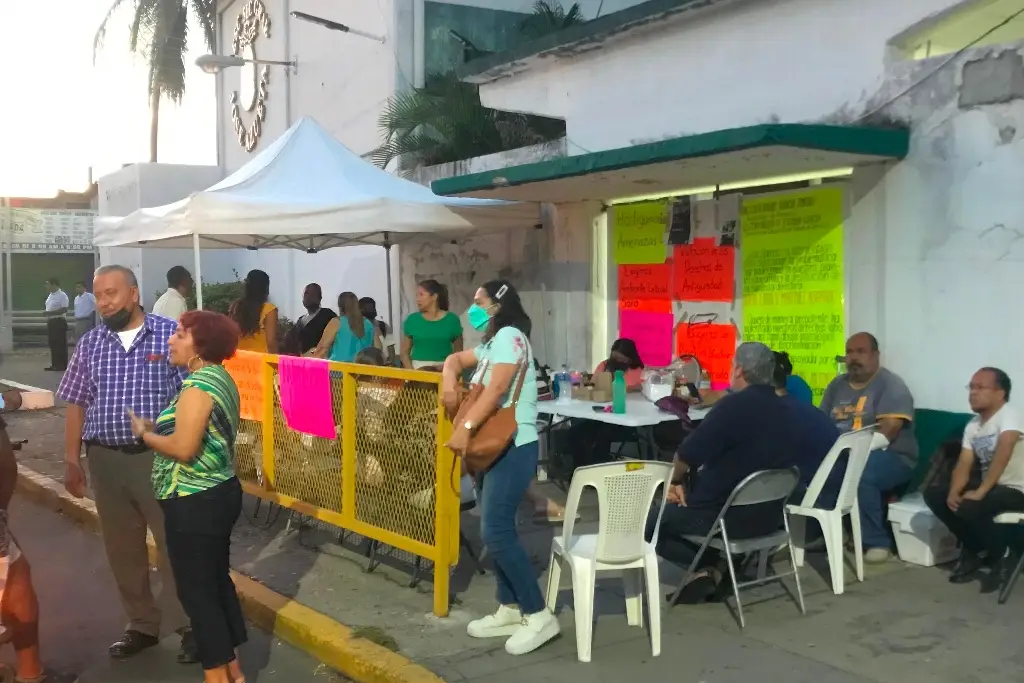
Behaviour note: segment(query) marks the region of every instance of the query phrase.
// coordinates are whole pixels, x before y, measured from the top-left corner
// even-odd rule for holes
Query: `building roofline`
[[[550,57],[574,55],[600,48],[600,44],[609,37],[624,35],[679,14],[698,11],[738,0],[649,0],[627,8],[544,36],[514,48],[475,59],[455,68],[456,75],[463,81],[478,84],[486,83],[530,68],[533,62]]]

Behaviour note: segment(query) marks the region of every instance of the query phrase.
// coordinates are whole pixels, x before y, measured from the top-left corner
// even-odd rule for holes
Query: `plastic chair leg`
[[[627,621],[630,626],[643,626],[643,568],[623,570],[622,575],[626,606]]]
[[[854,548],[854,561],[856,576],[860,582],[864,582],[864,566],[861,521],[859,511],[859,505],[855,503],[850,513],[851,526]]]
[[[841,517],[835,516],[820,520],[825,540],[833,591],[836,596],[844,593],[844,552],[842,538],[842,524]]]
[[[998,597],[998,604],[1005,604],[1024,567],[1024,554],[1022,554],[1018,562],[1002,588]]]
[[[656,559],[646,559],[643,568],[645,582],[649,624],[652,652],[652,656],[659,656],[661,649],[660,595],[660,583],[658,563]]]
[[[560,581],[562,557],[552,550],[549,565],[546,592],[546,605],[548,610],[554,613],[556,608],[560,585]],[[573,588],[575,593],[575,584]]]
[[[578,660],[585,663],[591,661],[591,655],[593,624],[593,610],[595,586],[595,579],[592,571],[573,571],[573,592]]]
[[[790,550],[795,566],[800,567],[804,566],[805,556],[806,534],[806,518],[802,515],[794,514],[790,516],[791,534]]]

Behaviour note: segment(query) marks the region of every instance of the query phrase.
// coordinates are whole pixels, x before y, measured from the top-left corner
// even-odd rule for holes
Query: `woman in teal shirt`
[[[506,280],[486,282],[477,292],[468,313],[469,324],[484,334],[482,344],[475,349],[452,354],[444,363],[442,388],[446,407],[453,412],[463,370],[475,369],[474,382],[483,384],[484,390],[461,424],[454,425],[448,447],[457,454],[465,452],[473,431],[499,406],[510,406],[520,371],[525,371],[521,392],[515,407],[517,430],[510,448],[479,477],[478,488],[481,511],[482,538],[496,569],[498,607],[496,612],[470,622],[467,626],[468,636],[476,638],[506,637],[505,649],[508,654],[519,655],[531,652],[559,634],[559,622],[547,608],[529,557],[516,532],[516,514],[536,473],[538,456],[537,405],[537,385],[529,336],[532,324],[515,289]]]
[[[359,298],[353,292],[343,292],[338,298],[339,317],[330,321],[325,329],[318,346],[309,355],[338,362],[352,363],[361,350],[372,347],[382,350],[382,341],[372,321],[364,317],[359,306]]]
[[[416,301],[419,312],[411,314],[404,322],[401,355],[403,367],[416,369],[441,365],[450,354],[463,351],[463,332],[460,318],[449,311],[449,300],[447,288],[436,280],[430,279],[420,282],[417,291]]]

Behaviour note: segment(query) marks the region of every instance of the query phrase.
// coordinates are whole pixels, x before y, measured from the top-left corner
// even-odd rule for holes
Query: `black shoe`
[[[982,581],[981,594],[987,594],[997,592],[1005,585],[1013,571],[1019,559],[1014,553],[1008,552],[1005,556],[998,561]]]
[[[957,563],[949,577],[949,582],[955,584],[961,584],[970,582],[975,578],[983,563],[976,554],[965,551],[961,551],[960,557]]]
[[[199,655],[197,646],[193,632],[190,628],[182,632],[181,645],[177,657],[178,664],[194,664],[199,662]]]
[[[156,637],[133,630],[127,630],[122,637],[122,638],[110,646],[109,651],[110,656],[115,659],[128,659],[151,647],[157,646],[160,640]]]
[[[680,592],[673,604],[680,605],[694,605],[706,602],[715,595],[717,588],[717,584],[711,576],[705,575],[696,578],[686,584]],[[671,601],[674,594],[670,594],[666,596],[666,600]]]

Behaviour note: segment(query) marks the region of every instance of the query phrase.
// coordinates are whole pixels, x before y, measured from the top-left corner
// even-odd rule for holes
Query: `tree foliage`
[[[180,102],[185,92],[185,60],[191,18],[202,33],[205,43],[212,53],[215,49],[216,0],[113,0],[95,36],[93,45],[94,59],[103,47],[110,24],[123,8],[132,5],[131,21],[128,26],[128,47],[131,52],[144,58],[148,69],[148,92],[152,112],[151,133],[151,161],[156,161],[156,142],[159,124],[159,102],[164,98],[174,102]]]
[[[565,136],[565,126],[562,120],[539,116],[500,111],[482,106],[476,85],[462,82],[452,73],[428,75],[424,86],[396,94],[389,99],[378,121],[384,141],[371,154],[372,161],[383,168],[398,157],[404,168],[432,165],[470,158],[536,144]],[[573,4],[567,11],[556,1],[536,0],[531,14],[521,22],[518,29],[524,40],[534,39],[582,22],[582,13],[578,4]],[[478,54],[484,54],[460,37],[460,41]]]

